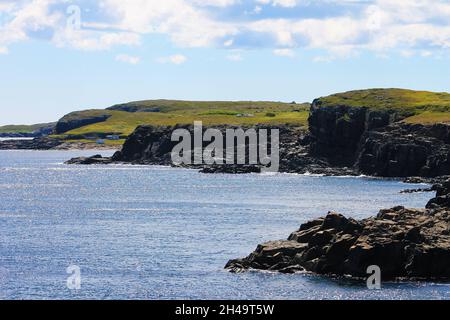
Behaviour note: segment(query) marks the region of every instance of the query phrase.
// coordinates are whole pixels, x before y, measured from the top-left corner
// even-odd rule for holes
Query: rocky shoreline
[[[40,137],[38,138],[20,140],[22,139],[16,139],[6,140],[0,141],[0,150],[120,150],[122,146],[108,145],[100,145],[95,143],[75,142],[66,142],[62,140],[54,138],[44,137]]]
[[[251,128],[278,129],[280,138],[279,159],[279,172],[305,174],[318,174],[332,176],[363,175],[379,177],[392,177],[403,178],[414,177],[433,178],[450,174],[450,125],[445,124],[425,125],[414,125],[401,122],[398,115],[390,111],[371,111],[366,108],[352,108],[343,106],[329,107],[321,107],[320,102],[313,102],[309,118],[309,131],[299,127],[284,125],[268,127],[257,125]],[[176,129],[194,130],[192,126],[156,127],[148,125],[138,127],[126,140],[121,151],[110,157],[110,163],[127,163],[145,165],[171,165],[171,152],[176,143],[171,140],[171,134]],[[198,169],[205,173],[251,173],[261,171],[261,167],[250,165],[233,166],[223,165],[189,166]],[[213,127],[223,132],[228,128],[237,128],[232,126]],[[76,159],[72,159],[69,163],[77,163]],[[83,163],[85,159],[80,159],[79,164]],[[107,162],[105,158],[102,162]]]
[[[330,211],[327,216],[305,223],[286,240],[271,241],[258,245],[255,251],[245,258],[230,260],[224,267],[233,272],[240,272],[252,269],[257,270],[266,270],[283,273],[310,272],[321,275],[367,278],[367,268],[372,265],[380,266],[383,280],[399,280],[450,281],[450,179],[436,186],[437,194],[427,205],[426,209],[409,209],[402,207],[381,210],[377,216],[358,221]]]
[[[62,142],[61,140],[52,138],[44,137],[39,138],[35,138],[30,140],[8,140],[0,141],[0,150],[49,150],[59,146]]]

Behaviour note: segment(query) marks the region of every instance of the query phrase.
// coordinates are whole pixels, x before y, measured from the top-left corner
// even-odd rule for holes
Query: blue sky
[[[163,1],[143,0],[66,1],[62,0],[0,0],[0,124],[45,122],[52,121],[73,110],[108,107],[112,104],[141,99],[246,100],[309,101],[317,97],[336,92],[373,87],[397,87],[450,92],[450,1],[428,0],[376,0],[370,1],[338,0],[167,0]]]

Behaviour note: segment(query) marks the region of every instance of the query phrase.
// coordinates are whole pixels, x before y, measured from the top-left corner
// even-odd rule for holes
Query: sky
[[[33,0],[0,0],[0,124],[27,124],[54,121],[70,111],[95,108],[105,108],[117,103],[148,99],[220,100],[257,100],[309,102],[318,97],[338,92],[368,88],[390,87],[450,92],[450,0],[189,0],[103,0],[99,1]]]

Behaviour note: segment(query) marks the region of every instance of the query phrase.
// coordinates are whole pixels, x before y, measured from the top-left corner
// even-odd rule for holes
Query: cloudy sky
[[[33,0],[0,0],[0,124],[52,121],[70,111],[89,108],[104,108],[116,103],[144,99],[245,100],[310,101],[314,98],[335,92],[372,87],[398,87],[450,92],[450,1],[446,0],[160,0],[103,0],[99,1]]]

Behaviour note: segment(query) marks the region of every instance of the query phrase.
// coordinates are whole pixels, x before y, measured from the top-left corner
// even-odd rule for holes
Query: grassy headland
[[[43,124],[23,125],[10,125],[0,126],[0,133],[31,133],[38,130],[53,125],[50,123],[41,123]]]
[[[440,93],[425,91],[417,91],[402,89],[369,89],[367,90],[358,90],[335,94],[325,97],[319,98],[318,101],[322,106],[335,106],[342,105],[354,107],[365,107],[373,109],[388,109],[397,111],[403,117],[405,122],[415,123],[431,124],[441,122],[450,123],[450,93]]]
[[[131,134],[137,126],[148,124],[158,126],[170,126],[178,124],[191,124],[195,121],[203,121],[204,125],[221,125],[225,124],[236,125],[269,124],[292,124],[306,127],[309,109],[309,104],[282,103],[276,102],[205,102],[162,100],[153,100],[151,101],[143,101],[114,106],[105,110],[90,110],[73,113],[67,116],[71,119],[80,118],[78,119],[88,118],[93,116],[106,115],[111,116],[104,121],[76,128],[65,133],[67,135],[86,136],[113,133],[123,136]],[[122,110],[133,110],[132,112]]]
[[[305,102],[301,104],[264,101],[260,102],[246,101],[191,101],[169,100],[144,100],[115,105],[106,109],[85,110],[73,112],[63,117],[59,123],[72,123],[71,129],[59,135],[53,135],[67,140],[86,141],[91,141],[109,134],[119,135],[121,140],[106,141],[106,143],[119,144],[140,125],[171,126],[178,124],[191,124],[195,121],[202,121],[206,125],[220,125],[287,124],[300,126],[307,129],[310,104]],[[337,106],[364,107],[375,109],[386,109],[395,110],[405,122],[427,124],[440,123],[450,123],[450,94],[400,89],[369,89],[339,93],[317,99],[317,103],[325,107]],[[32,132],[49,124],[28,125],[0,127],[0,133],[25,133]],[[94,118],[98,119],[89,122]]]

